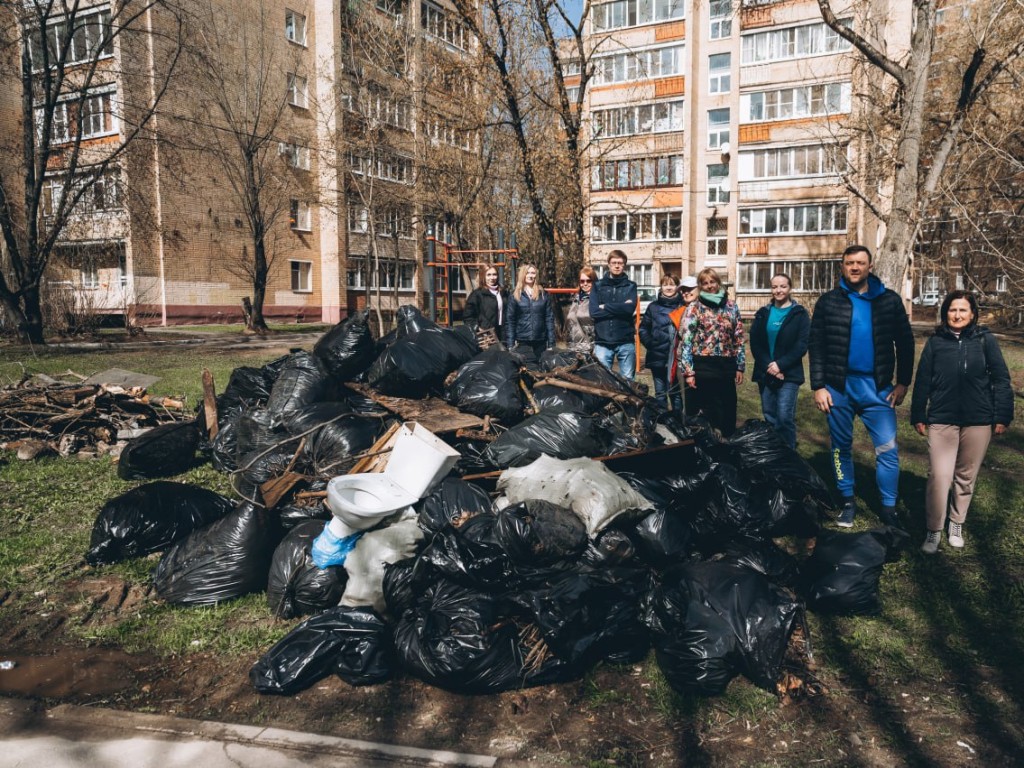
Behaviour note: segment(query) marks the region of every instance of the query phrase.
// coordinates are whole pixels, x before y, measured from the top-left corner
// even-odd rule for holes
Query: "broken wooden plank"
[[[207,368],[203,368],[202,373],[203,402],[205,419],[207,427],[208,436],[210,440],[214,439],[218,432],[218,418],[213,373]]]
[[[398,432],[401,427],[401,423],[395,423],[372,445],[366,454],[353,465],[347,474],[354,474],[372,472],[383,472],[397,437]]]
[[[382,395],[366,385],[349,383],[348,386],[367,397],[406,421],[416,421],[434,434],[450,433],[463,428],[478,428],[483,426],[483,420],[479,417],[461,412],[439,398],[431,397],[416,400]]]

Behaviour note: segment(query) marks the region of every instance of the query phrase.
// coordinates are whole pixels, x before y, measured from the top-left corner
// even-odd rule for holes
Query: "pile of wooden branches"
[[[180,400],[148,396],[144,388],[137,387],[126,389],[118,386],[60,381],[45,377],[33,377],[0,390],[0,448],[17,451],[19,458],[26,459],[54,453],[66,456],[74,454],[99,455],[114,453],[128,440],[144,430],[161,424],[192,418]]]

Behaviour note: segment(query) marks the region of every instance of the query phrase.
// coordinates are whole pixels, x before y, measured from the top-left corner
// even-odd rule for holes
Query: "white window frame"
[[[306,48],[307,42],[307,35],[306,16],[289,8],[285,8],[285,39],[291,42]]]
[[[728,255],[728,220],[723,218],[709,218],[706,223],[706,247],[705,251],[707,259],[712,260],[720,260],[725,259]]]
[[[623,190],[679,186],[684,185],[684,155],[660,155],[656,156],[611,159],[596,163],[592,167],[591,190],[596,191]]]
[[[292,198],[290,201],[290,227],[293,231],[302,232],[312,232],[312,207],[308,202]]]
[[[748,33],[741,36],[741,65],[745,66],[843,53],[851,50],[851,44],[822,21],[809,24],[804,24]],[[852,19],[846,18],[839,21],[847,26],[852,25]]]
[[[717,149],[730,142],[731,111],[729,107],[724,108],[708,110],[707,117],[707,129],[708,149]],[[713,122],[713,115],[720,115],[725,112],[726,122]]]
[[[310,148],[293,141],[289,142],[279,142],[278,148],[280,156],[284,156],[289,166],[295,169],[310,171]]]
[[[312,280],[313,262],[309,260],[289,259],[290,271],[290,279],[291,291],[295,293],[313,293]]]
[[[996,293],[1005,293],[1009,291],[1009,276],[1004,273],[997,275],[995,281],[995,289]]]
[[[51,68],[61,64],[65,67],[111,58],[114,54],[113,35],[111,31],[111,12],[109,6],[79,11],[73,16],[74,30],[63,61],[58,54],[63,44],[69,17],[63,16],[48,21],[46,28],[46,42],[50,51],[50,64]],[[41,55],[37,50],[42,44],[42,40],[37,33],[28,35],[28,53],[33,71],[37,72],[42,71]]]
[[[841,170],[840,164],[845,164],[847,145],[836,143],[775,147],[740,152],[738,160],[739,177],[740,181],[766,180],[800,178],[817,178],[837,176]],[[818,170],[807,170],[814,167]]]
[[[421,26],[429,35],[451,47],[461,51],[466,51],[466,30],[464,25],[454,17],[454,15],[438,5],[427,0],[421,0]]]
[[[594,85],[604,85],[640,81],[656,78],[683,75],[685,67],[685,43],[674,42],[653,46],[619,51],[594,57]]]
[[[833,288],[840,273],[841,258],[826,259],[780,260],[750,260],[737,262],[737,290],[745,292],[757,292],[770,293],[771,289],[770,281],[774,274],[783,273],[790,276],[794,292],[822,292]]]
[[[77,94],[70,94],[61,97],[53,107],[50,145],[67,144],[79,140],[79,136],[71,134],[72,123],[77,123],[82,141],[114,135],[119,133],[119,122],[115,109],[116,88],[113,84],[88,91],[84,98]],[[35,114],[37,140],[41,140],[43,110],[37,107]],[[91,130],[99,115],[101,124],[99,130]],[[74,115],[70,110],[78,110],[78,120],[73,119]],[[87,110],[93,110],[84,119],[80,116]]]
[[[593,139],[605,139],[637,135],[647,135],[682,131],[684,126],[683,117],[684,99],[642,103],[597,110],[592,111],[591,125]]]
[[[350,150],[349,155],[349,168],[355,175],[366,176],[405,185],[413,185],[415,178],[415,168],[411,158],[387,152],[380,152],[370,155],[364,155]]]
[[[308,109],[308,81],[306,77],[298,75],[294,73],[287,73],[287,86],[288,102],[291,106],[302,109]]]
[[[594,32],[602,32],[681,20],[685,18],[685,0],[612,0],[608,2],[596,4],[591,9],[591,18]]]
[[[771,206],[741,209],[739,235],[744,236],[761,236],[765,237],[834,234],[846,234],[849,226],[847,201],[830,201],[828,202],[781,206]],[[821,225],[827,220],[832,225],[827,228]],[[842,226],[837,226],[836,222],[841,222]]]
[[[590,242],[595,243],[659,241],[677,241],[682,239],[682,209],[666,209],[631,213],[620,211],[612,211],[592,215]]]
[[[725,52],[709,55],[708,62],[709,81],[708,90],[709,94],[725,94],[730,92],[731,88],[731,53]],[[724,58],[726,62],[724,67],[720,65],[716,67],[714,62],[716,58],[720,61]]]
[[[730,163],[716,163],[707,165],[707,205],[713,206],[730,203],[729,181]]]
[[[811,117],[825,117],[838,114],[845,114],[851,111],[852,86],[850,80],[809,84],[786,88],[740,94],[740,118],[742,123],[772,122]]]
[[[732,31],[732,4],[733,0],[710,0],[708,8],[709,18],[709,40],[723,39],[731,37]]]

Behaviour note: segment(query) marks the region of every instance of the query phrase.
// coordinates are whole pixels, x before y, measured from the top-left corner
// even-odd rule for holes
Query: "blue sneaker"
[[[844,503],[837,520],[837,524],[839,527],[852,528],[853,526],[856,513],[856,506],[855,502],[851,500]]]

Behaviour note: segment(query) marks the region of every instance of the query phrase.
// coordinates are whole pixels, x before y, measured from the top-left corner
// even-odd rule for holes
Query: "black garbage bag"
[[[323,527],[321,522],[330,520],[333,515],[322,500],[314,503],[301,503],[296,501],[278,506],[276,511],[282,527],[286,530],[290,530],[307,521],[321,521],[320,531]]]
[[[338,387],[336,394],[337,400],[344,402],[351,408],[352,412],[362,415],[387,416],[391,415],[391,412],[368,397],[348,387],[343,385]]]
[[[447,441],[461,455],[452,471],[459,476],[493,471],[499,469],[492,464],[487,455],[487,449],[491,443],[484,441],[461,438]]]
[[[442,391],[445,377],[479,352],[479,347],[471,330],[464,326],[452,330],[440,328],[429,328],[400,337],[383,351],[367,372],[367,383],[382,394],[400,397],[419,399]]]
[[[646,570],[633,568],[614,567],[591,571],[567,572],[555,575],[543,587],[512,595],[511,599],[530,612],[552,652],[581,672],[603,659],[623,664],[644,658],[650,647],[648,632],[641,619],[641,602],[650,585]]]
[[[781,549],[770,540],[740,539],[728,543],[722,549],[721,560],[743,566],[761,573],[772,583],[791,589],[796,589],[799,567],[796,558]]]
[[[273,552],[278,540],[278,530],[266,511],[251,504],[243,503],[236,510],[178,542],[165,552],[153,574],[154,587],[160,597],[170,603],[186,605],[209,605],[265,589]]]
[[[283,370],[292,362],[293,354],[290,352],[274,360],[264,364],[262,369],[271,389]]]
[[[529,500],[510,505],[496,512],[495,535],[498,542],[515,564],[533,568],[552,565],[560,561],[575,561],[586,548],[588,543],[586,527],[581,519],[571,510],[543,500]]]
[[[345,401],[324,401],[307,405],[285,414],[280,421],[280,428],[289,434],[295,436],[306,434],[320,426],[335,421],[344,416],[353,412],[351,404]]]
[[[773,487],[774,483],[765,482],[755,485],[752,492],[764,494],[767,499],[773,524],[767,535],[771,538],[790,536],[808,538],[816,536],[821,527],[821,522],[824,511],[823,506],[811,496],[800,498],[793,498],[783,488]]]
[[[413,605],[419,593],[416,586],[420,581],[416,576],[417,558],[413,557],[393,563],[384,563],[384,576],[382,584],[386,604],[389,615],[399,617],[405,610]]]
[[[332,328],[314,345],[313,353],[320,361],[326,371],[337,381],[350,381],[368,369],[377,356],[377,349],[368,324],[369,310],[361,310]]]
[[[171,423],[155,427],[129,442],[121,452],[117,471],[120,478],[128,480],[167,477],[185,472],[194,465],[201,435],[194,421]]]
[[[801,604],[786,590],[770,583],[762,574],[740,565],[724,562],[694,562],[671,568],[664,576],[662,583],[652,591],[645,615],[661,670],[674,690],[711,696],[721,694],[734,676],[742,674],[759,687],[774,691],[791,634],[800,615]]]
[[[773,529],[775,522],[772,516],[771,500],[763,488],[759,491],[748,479],[742,471],[730,464],[720,463],[715,466],[710,479],[713,484],[710,499],[696,510],[692,517],[692,525],[698,546],[707,553],[711,553],[724,542],[739,538],[765,538]]]
[[[251,408],[260,407],[266,403],[270,396],[273,380],[264,369],[245,366],[234,369],[224,390],[217,398],[217,408],[219,420],[232,413],[239,413]]]
[[[459,525],[470,517],[491,512],[491,501],[487,493],[480,487],[456,478],[445,478],[429,495],[415,505],[418,515],[419,526],[429,534],[436,533],[450,525]]]
[[[217,435],[213,439],[211,445],[211,462],[216,470],[226,473],[237,470],[239,422],[243,418],[243,413],[235,413],[222,418],[220,422]]]
[[[338,605],[344,592],[347,574],[343,566],[331,566],[321,569],[312,562],[310,551],[313,540],[324,531],[323,521],[309,520],[298,525],[285,536],[274,552],[268,577],[267,598],[270,609],[275,617],[289,619],[300,615],[319,613]]]
[[[523,402],[520,385],[519,366],[511,354],[497,344],[487,349],[459,367],[453,379],[445,386],[445,400],[461,411],[479,416],[490,416],[507,425],[515,424],[523,418]]]
[[[440,328],[437,324],[424,316],[420,310],[413,305],[403,305],[396,311],[396,328],[378,340],[377,345],[378,353],[398,340],[412,334],[423,330]]]
[[[284,422],[285,415],[310,404],[331,399],[333,385],[330,375],[325,371],[316,357],[308,352],[300,351],[292,354],[274,383],[266,408],[271,417],[271,424],[276,426]]]
[[[290,444],[285,451],[274,450],[267,453],[255,453],[243,456],[239,463],[239,470],[231,475],[232,486],[241,498],[251,501],[261,501],[260,487],[269,480],[279,477],[291,467],[302,471],[303,466],[293,467],[294,449]]]
[[[581,394],[552,385],[541,385],[533,388],[531,394],[540,412],[562,412],[573,411],[586,412],[588,404]]]
[[[749,420],[729,438],[721,446],[730,457],[754,482],[763,481],[783,490],[792,498],[799,499],[809,496],[827,509],[833,507],[827,484],[802,457],[785,443],[766,421]]]
[[[512,561],[499,542],[495,530],[496,516],[490,512],[470,518],[457,528],[449,526],[438,532],[420,554],[418,566],[429,566],[448,579],[464,585],[485,590],[492,589],[500,591],[508,589],[515,583],[516,573]]]
[[[485,458],[489,463],[502,468],[523,466],[533,462],[543,454],[560,459],[601,456],[605,454],[607,436],[598,418],[577,412],[544,412],[531,417],[508,430],[488,446],[485,452]]]
[[[415,605],[404,612],[394,631],[396,652],[401,666],[432,685],[463,693],[493,693],[567,679],[575,674],[571,667],[552,656],[535,668],[524,663],[529,650],[520,639],[520,630],[509,614],[510,606],[501,598],[441,579],[429,585]]]
[[[306,462],[312,471],[319,476],[328,477],[346,473],[358,460],[359,455],[371,448],[387,429],[390,421],[378,417],[349,414],[323,426],[307,437],[304,452]]]
[[[338,606],[304,621],[273,646],[250,670],[250,680],[259,694],[291,695],[300,692],[333,673],[352,685],[368,685],[384,681],[392,675],[391,640],[387,625],[370,607],[342,607]]]
[[[585,565],[593,567],[607,567],[627,564],[635,557],[635,545],[629,536],[623,531],[609,527],[599,532],[596,538],[589,541],[587,549],[583,554],[582,561]]]
[[[885,564],[897,561],[910,536],[898,528],[888,526],[864,532],[850,533],[822,531],[810,558],[802,563],[799,576],[800,592],[806,600],[809,608],[817,613],[844,615],[870,615],[880,613],[881,605],[878,593],[879,580]]]
[[[582,362],[585,360],[584,356],[574,351],[567,349],[552,348],[542,352],[539,358],[539,366],[541,370],[549,372],[557,368],[564,368],[572,366]]]
[[[660,507],[637,522],[632,532],[632,537],[636,542],[638,557],[645,562],[659,569],[684,561],[692,555],[694,550],[693,531],[688,520],[679,513]]]
[[[165,481],[156,481],[138,487],[108,501],[100,511],[94,523],[86,560],[91,565],[109,564],[163,550],[197,530],[223,517],[235,507],[233,501],[209,490],[196,486]]]

